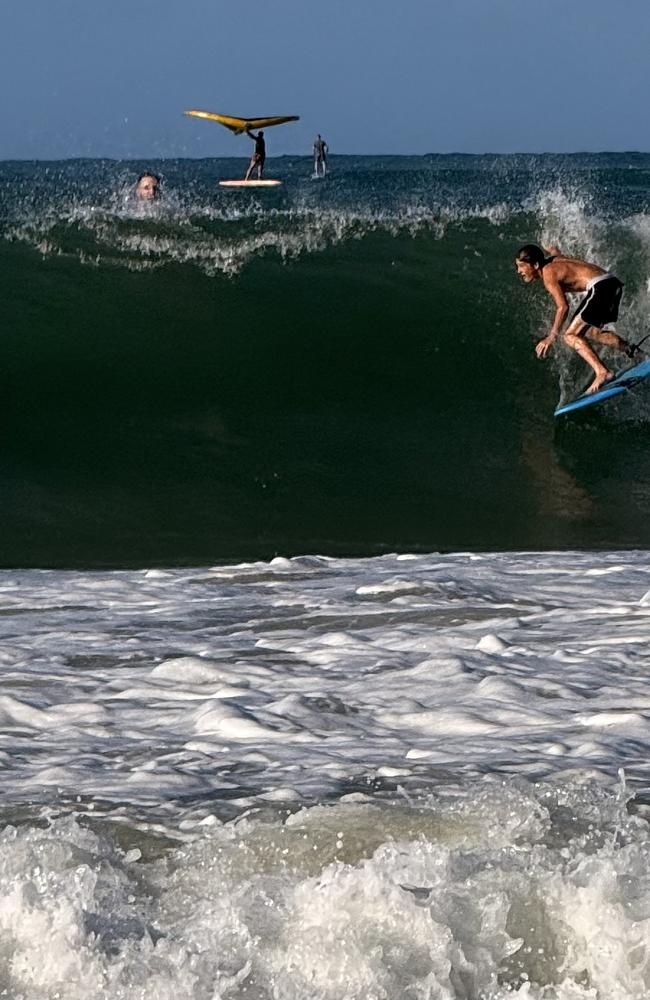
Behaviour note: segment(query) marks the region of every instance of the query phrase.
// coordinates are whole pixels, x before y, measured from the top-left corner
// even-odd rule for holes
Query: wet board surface
[[[608,382],[597,392],[590,394],[583,393],[574,400],[558,407],[554,412],[556,417],[590,406],[596,405],[604,401],[629,390],[650,376],[650,357],[624,371]]]

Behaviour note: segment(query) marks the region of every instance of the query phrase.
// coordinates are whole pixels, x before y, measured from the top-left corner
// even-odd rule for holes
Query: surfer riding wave
[[[540,279],[556,304],[556,312],[550,332],[535,346],[538,358],[545,358],[554,342],[561,334],[563,341],[590,366],[595,376],[586,393],[595,393],[614,377],[588,341],[612,348],[632,359],[638,359],[642,354],[640,348],[626,341],[613,331],[602,329],[617,320],[623,284],[617,277],[595,264],[577,258],[565,257],[557,247],[543,248],[535,244],[525,244],[517,253],[515,263],[518,273],[526,284]],[[586,292],[566,327],[562,329],[569,314],[567,293]]]

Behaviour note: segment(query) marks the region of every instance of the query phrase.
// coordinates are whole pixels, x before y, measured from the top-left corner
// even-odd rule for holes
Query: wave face
[[[219,190],[216,179],[242,175],[242,160],[170,161],[148,164],[89,161],[0,163],[0,242],[2,294],[2,566],[182,565],[308,552],[368,555],[390,550],[534,549],[647,546],[650,541],[650,393],[642,390],[558,425],[552,415],[559,396],[579,392],[588,374],[563,348],[544,366],[532,350],[553,312],[544,292],[518,284],[511,261],[521,242],[548,241],[612,268],[626,281],[621,333],[634,341],[648,333],[650,253],[650,155],[339,157],[325,181],[312,180],[306,158],[271,159],[267,173],[284,178],[282,189],[259,193]],[[164,195],[157,205],[142,207],[131,197],[135,178],[145,166],[163,175]]]

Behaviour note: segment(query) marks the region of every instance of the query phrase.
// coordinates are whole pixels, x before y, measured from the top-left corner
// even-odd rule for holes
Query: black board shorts
[[[585,296],[580,303],[573,316],[572,320],[579,316],[587,325],[600,328],[607,324],[612,323],[618,318],[620,302],[624,285],[615,275],[607,274],[598,279],[589,287]]]

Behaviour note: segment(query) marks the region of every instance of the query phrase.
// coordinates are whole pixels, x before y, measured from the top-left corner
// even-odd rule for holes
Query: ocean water
[[[542,365],[532,351],[552,309],[539,290],[518,285],[511,258],[521,242],[546,239],[612,267],[626,281],[621,333],[636,340],[648,332],[650,156],[337,158],[326,181],[313,181],[308,160],[271,159],[268,172],[286,179],[280,192],[223,194],[214,181],[242,172],[237,161],[0,163],[0,232],[3,371],[0,587],[0,996],[23,1000],[646,1000],[650,993],[650,561],[648,557],[648,391],[639,391],[568,421],[553,421],[556,400],[580,387],[586,372],[562,351]],[[147,166],[164,175],[164,198],[152,207],[133,203],[133,180]]]
[[[148,164],[164,178],[164,198],[152,208],[133,203],[133,181],[146,164],[99,161],[0,164],[0,294],[3,309],[0,414],[3,449],[0,565],[33,567],[193,565],[307,553],[364,556],[382,552],[645,547],[649,539],[649,394],[642,390],[598,410],[557,423],[552,415],[559,398],[581,390],[590,373],[562,347],[545,363],[532,350],[552,317],[552,302],[541,288],[521,285],[512,257],[523,242],[542,238],[613,268],[626,283],[620,333],[637,341],[648,333],[650,154],[583,156],[336,157],[325,181],[312,180],[308,159],[272,158],[267,172],[285,179],[280,190],[255,193],[218,189],[217,178],[242,175],[243,160],[174,161]]]

